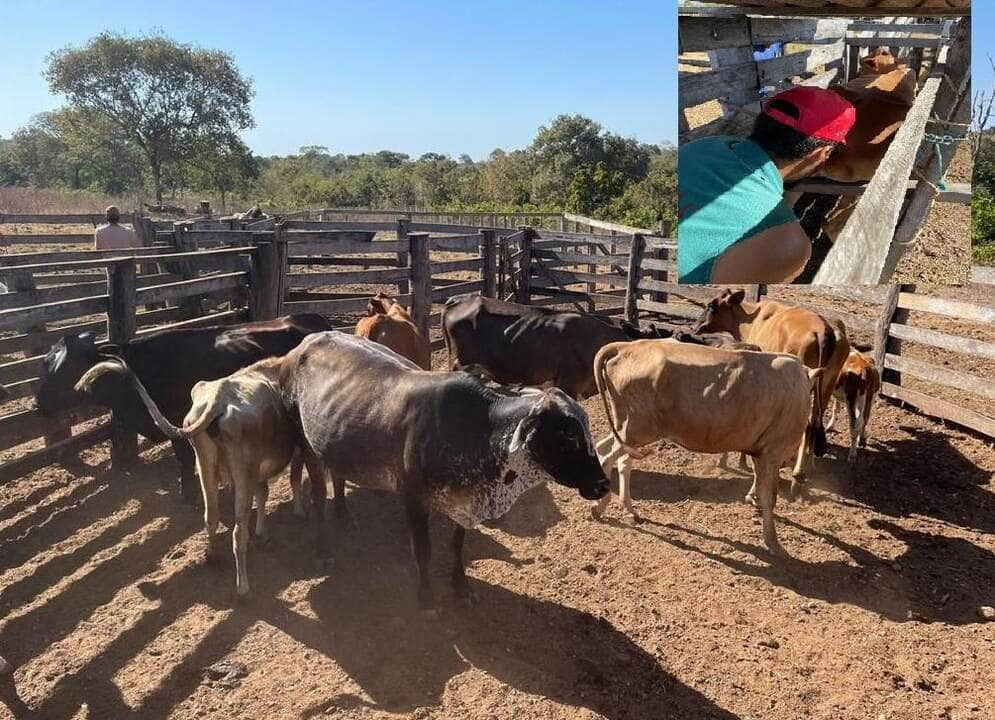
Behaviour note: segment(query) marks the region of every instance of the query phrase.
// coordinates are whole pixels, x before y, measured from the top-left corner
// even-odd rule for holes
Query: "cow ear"
[[[513,454],[519,450],[528,443],[535,431],[535,420],[531,413],[518,422],[511,439],[508,450],[509,455]]]
[[[735,292],[730,294],[728,298],[728,303],[733,305],[737,305],[741,304],[745,297],[745,289],[740,289]]]

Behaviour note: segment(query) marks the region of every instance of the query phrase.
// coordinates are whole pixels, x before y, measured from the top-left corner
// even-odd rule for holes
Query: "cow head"
[[[625,320],[621,320],[620,325],[621,329],[628,339],[634,340],[639,339],[666,339],[671,337],[674,333],[674,329],[663,324],[649,323],[644,328]]]
[[[40,385],[35,397],[35,403],[40,413],[45,416],[53,416],[81,405],[84,401],[84,395],[74,388],[85,372],[100,360],[115,356],[115,346],[105,345],[98,347],[93,332],[85,332],[78,334],[67,334],[54,344],[44,357]]]
[[[580,404],[555,387],[541,392],[528,395],[533,404],[527,415],[518,422],[509,445],[509,455],[523,450],[532,462],[558,484],[575,489],[586,499],[597,500],[605,496],[609,490],[608,481],[596,456],[587,416]]]
[[[742,289],[733,292],[726,287],[719,295],[708,302],[698,320],[692,329],[693,334],[726,332],[731,334],[733,338],[739,338],[739,329],[741,324],[747,320],[747,315],[742,306],[746,291]]]
[[[390,310],[396,303],[394,299],[387,296],[381,292],[377,292],[375,296],[369,300],[367,308],[367,314],[371,316],[388,314]]]
[[[886,48],[882,47],[876,49],[870,54],[860,61],[862,75],[881,75],[895,70],[897,66],[895,56]]]

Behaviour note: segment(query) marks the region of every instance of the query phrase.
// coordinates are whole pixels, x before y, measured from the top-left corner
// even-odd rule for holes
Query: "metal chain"
[[[949,134],[945,134],[941,135],[929,133],[928,132],[924,134],[924,140],[938,145],[949,145],[966,140],[966,136],[955,137]]]

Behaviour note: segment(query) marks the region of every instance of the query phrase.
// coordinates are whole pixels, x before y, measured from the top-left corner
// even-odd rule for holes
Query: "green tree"
[[[51,90],[66,96],[74,107],[98,113],[121,130],[142,152],[148,165],[157,202],[162,200],[162,173],[164,164],[185,162],[204,142],[233,143],[239,131],[253,126],[249,105],[252,94],[251,83],[239,73],[230,55],[219,51],[200,49],[156,34],[133,38],[105,31],[81,47],[68,47],[50,54],[46,75]]]
[[[246,193],[250,186],[250,181],[258,176],[257,164],[250,150],[242,141],[237,138],[232,142],[223,145],[213,142],[204,142],[201,148],[192,151],[186,163],[189,169],[189,175],[193,187],[197,189],[216,191],[220,197],[222,210],[226,211],[228,195],[233,192]]]

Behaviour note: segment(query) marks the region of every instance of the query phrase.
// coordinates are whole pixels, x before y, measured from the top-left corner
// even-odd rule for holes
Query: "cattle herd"
[[[170,440],[180,466],[180,491],[187,502],[203,501],[210,559],[219,553],[219,487],[232,485],[234,500],[233,543],[238,597],[250,592],[246,561],[251,508],[255,499],[257,540],[265,541],[268,483],[290,465],[295,515],[311,516],[319,559],[330,553],[325,516],[327,482],[331,480],[336,520],[346,518],[345,483],[393,492],[402,498],[419,575],[418,602],[423,611],[436,612],[429,572],[429,515],[434,511],[454,520],[452,585],[459,599],[474,602],[461,557],[465,530],[503,516],[526,490],[546,480],[574,489],[591,504],[592,517],[601,518],[610,500],[609,477],[617,465],[622,505],[638,521],[630,492],[630,469],[652,443],[667,439],[697,453],[740,453],[753,461],[754,484],[746,498],[761,515],[764,541],[772,555],[783,554],[772,520],[780,467],[793,463],[792,488],[826,447],[823,413],[834,396],[846,403],[852,426],[850,460],[864,441],[871,400],[880,381],[872,360],[850,347],[844,326],[810,311],[770,301],[746,302],[744,292],[725,290],[707,304],[690,332],[666,324],[633,325],[622,320],[515,304],[471,294],[447,300],[440,323],[450,361],[446,370],[430,370],[430,346],[402,306],[378,293],[353,335],[336,331],[319,315],[295,315],[241,325],[159,331],[121,346],[97,343],[92,334],[66,335],[48,351],[36,402],[40,412],[53,416],[85,403],[108,407],[118,428],[157,440]],[[597,443],[580,400],[599,394],[611,432]],[[308,493],[303,492],[302,467],[308,468]]]

